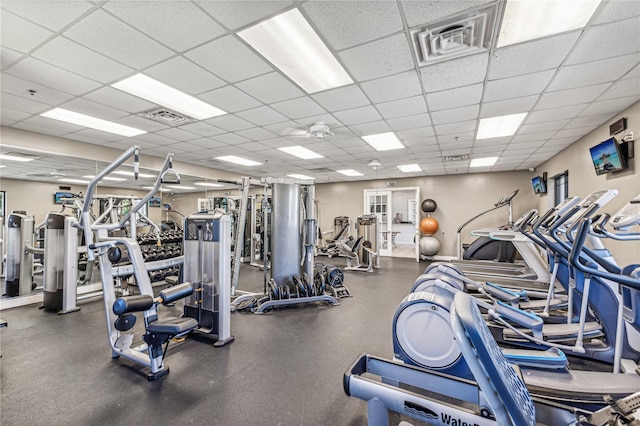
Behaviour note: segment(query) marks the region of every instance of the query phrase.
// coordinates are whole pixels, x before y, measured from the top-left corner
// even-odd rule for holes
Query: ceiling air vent
[[[494,4],[488,7],[452,17],[414,29],[410,31],[413,42],[414,51],[417,57],[420,67],[437,62],[486,51],[491,48],[498,5]]]
[[[322,168],[318,168],[308,169],[312,172],[317,173],[326,173],[334,171],[326,167],[320,167]]]
[[[445,156],[444,159],[445,162],[459,161],[468,160],[469,158],[469,154],[460,154],[462,155],[457,155]]]
[[[173,126],[177,126],[191,122],[195,121],[195,119],[167,108],[160,108],[152,110],[139,114],[142,117],[149,118],[155,121],[163,123],[167,125]]]
[[[28,161],[37,160],[43,157],[39,156],[20,152],[12,151],[11,152],[7,152],[2,155],[5,155],[11,157],[15,157],[20,159],[24,161]]]

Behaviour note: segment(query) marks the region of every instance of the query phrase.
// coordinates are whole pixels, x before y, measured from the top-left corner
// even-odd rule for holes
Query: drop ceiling
[[[496,49],[494,41],[488,51],[419,67],[410,39],[411,31],[433,22],[496,3],[501,14],[505,2],[473,1],[61,1],[1,1],[1,120],[3,126],[123,150],[138,144],[143,154],[160,157],[173,152],[177,161],[257,177],[281,177],[293,173],[307,174],[320,182],[327,182],[518,170],[536,167],[640,99],[640,1],[603,1],[584,28]],[[300,10],[355,83],[309,95],[237,36],[239,31],[292,8]],[[111,84],[140,72],[229,112],[225,115],[172,127],[138,115],[160,106],[112,88]],[[56,106],[144,130],[146,134],[128,138],[40,117]],[[96,168],[93,161],[63,163],[45,158],[30,163],[4,164],[0,176],[29,179],[29,175],[60,173],[77,178]],[[514,136],[476,140],[479,119],[526,112],[526,118]],[[379,152],[370,147],[360,136],[394,131],[406,149]],[[289,136],[293,129],[307,129],[318,120],[327,124],[335,135],[323,140]],[[304,161],[276,149],[299,144],[325,157]],[[238,155],[264,164],[255,169],[214,160],[224,155]],[[495,166],[469,169],[472,158],[499,156]],[[403,173],[395,166],[417,163],[423,172]],[[364,176],[346,177],[335,170],[356,169]],[[373,171],[366,166],[373,158],[381,161],[383,168]],[[444,157],[466,154],[469,160],[447,162]]]

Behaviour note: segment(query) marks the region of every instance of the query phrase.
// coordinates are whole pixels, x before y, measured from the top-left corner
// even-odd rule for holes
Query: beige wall
[[[556,175],[568,170],[569,194],[584,197],[592,192],[603,189],[618,189],[619,195],[601,210],[604,212],[613,214],[640,193],[640,175],[638,171],[638,156],[640,145],[638,141],[640,134],[640,101],[576,142],[550,160],[544,163],[537,169],[536,174],[547,172],[549,176]],[[589,148],[609,138],[609,125],[622,117],[627,117],[627,132],[633,131],[637,157],[629,160],[627,170],[613,174],[596,176],[590,156]],[[640,262],[640,242],[620,242],[607,240],[606,245],[613,253],[617,261],[622,265]],[[551,190],[547,196],[542,196],[538,205],[540,210],[546,210],[553,199]],[[548,181],[549,186],[553,187],[553,180]]]

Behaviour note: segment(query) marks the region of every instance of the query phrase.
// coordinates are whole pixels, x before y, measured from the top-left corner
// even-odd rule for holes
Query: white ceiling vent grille
[[[460,154],[462,155],[458,155],[444,156],[444,161],[446,162],[459,161],[468,160],[470,156],[468,155],[470,154]]]
[[[139,114],[141,116],[147,118],[172,126],[177,126],[195,121],[197,121],[190,117],[167,108],[161,108],[152,110]]]
[[[2,154],[5,155],[12,157],[14,157],[24,160],[22,161],[27,161],[38,160],[42,158],[41,156],[14,151],[10,151]]]
[[[442,61],[485,51],[491,48],[494,36],[494,27],[498,7],[497,3],[488,7],[449,18],[414,29],[410,33],[412,38],[414,50],[420,66],[423,66]]]

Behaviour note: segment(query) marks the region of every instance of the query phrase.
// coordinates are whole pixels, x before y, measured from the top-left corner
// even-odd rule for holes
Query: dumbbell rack
[[[138,243],[141,247],[145,263],[159,261],[169,260],[179,258],[183,252],[182,231],[174,230],[161,232],[160,234],[144,234],[137,237]],[[149,271],[149,275],[151,282],[165,281],[167,277],[180,275],[180,265],[173,265],[162,269]]]

